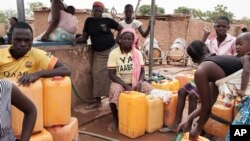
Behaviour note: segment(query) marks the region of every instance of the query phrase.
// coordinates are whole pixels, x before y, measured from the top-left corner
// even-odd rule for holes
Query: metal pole
[[[25,22],[25,11],[24,8],[25,10],[24,5],[24,0],[16,0],[17,7],[18,21]]]
[[[150,40],[149,55],[149,79],[153,78],[152,77],[152,70],[154,61],[153,58],[153,51],[154,35],[154,28],[155,12],[155,0],[152,0],[151,7],[151,13],[150,22],[151,20],[150,27]]]

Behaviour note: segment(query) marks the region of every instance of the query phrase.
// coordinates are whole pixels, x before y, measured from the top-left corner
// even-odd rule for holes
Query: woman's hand
[[[142,81],[139,81],[135,87],[134,89],[135,91],[139,91],[141,87],[142,83]]]
[[[242,97],[247,96],[245,94],[245,90],[241,90],[236,87],[236,85],[233,85],[233,92],[238,95],[238,96],[242,98]]]
[[[133,88],[129,85],[125,85],[124,87],[125,91],[131,91],[132,89]]]
[[[183,121],[178,125],[177,131],[180,132],[181,131],[186,132],[187,131],[187,127],[189,127],[189,120],[187,119]]]

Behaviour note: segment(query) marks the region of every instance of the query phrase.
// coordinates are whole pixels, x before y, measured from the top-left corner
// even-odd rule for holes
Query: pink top
[[[62,10],[60,10],[60,20],[58,24],[57,28],[61,28],[68,32],[72,34],[75,34],[77,31],[78,22],[77,18],[73,15]],[[52,18],[51,12],[48,17],[49,24],[51,22]]]
[[[211,53],[216,53],[218,55],[234,55],[234,57],[237,53],[236,52],[236,37],[233,36],[227,33],[227,37],[226,38],[220,45],[219,47],[218,45],[217,36],[214,37],[206,40],[206,42],[205,42]]]

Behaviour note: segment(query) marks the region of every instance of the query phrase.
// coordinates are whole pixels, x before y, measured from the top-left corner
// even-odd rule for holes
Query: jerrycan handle
[[[54,76],[52,79],[53,81],[58,80],[63,80],[63,77],[61,76]]]

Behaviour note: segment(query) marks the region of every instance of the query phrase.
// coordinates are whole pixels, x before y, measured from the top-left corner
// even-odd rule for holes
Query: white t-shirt
[[[127,27],[132,28],[136,31],[138,31],[138,29],[141,25],[142,27],[142,22],[138,21],[140,20],[133,19],[133,21],[129,24],[126,23],[125,20],[120,21],[119,24],[124,28],[129,28]]]

